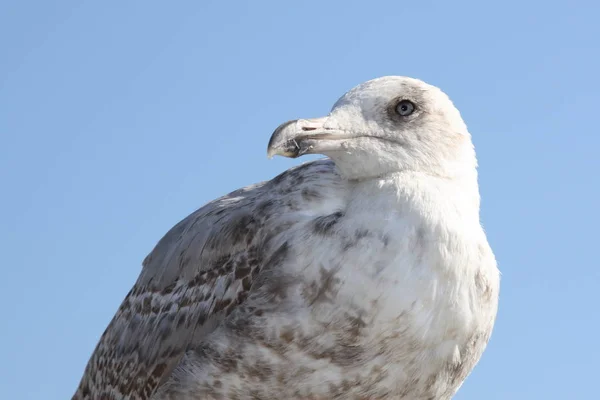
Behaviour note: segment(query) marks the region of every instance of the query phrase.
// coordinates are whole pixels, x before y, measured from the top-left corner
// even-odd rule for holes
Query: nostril
[[[317,129],[316,127],[312,127],[304,126],[300,129],[302,129],[302,131],[312,131]]]

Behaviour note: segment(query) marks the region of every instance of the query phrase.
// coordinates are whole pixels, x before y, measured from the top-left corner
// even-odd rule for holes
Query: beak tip
[[[280,155],[285,157],[289,156],[288,152],[283,148],[281,148],[282,143],[284,138],[281,137],[285,135],[283,132],[293,124],[297,122],[297,120],[291,120],[282,124],[276,128],[271,137],[268,144],[267,149],[267,155],[268,159],[272,159],[276,155]]]
[[[307,146],[299,143],[295,140],[300,136],[309,136],[317,132],[323,127],[324,121],[329,117],[321,117],[323,118],[296,120],[290,120],[278,126],[272,134],[267,147],[267,157],[270,159],[277,155],[288,158],[297,158],[305,154],[310,154],[313,148],[313,145]]]
[[[280,156],[288,158],[295,158],[299,155],[295,152],[284,149],[278,148],[274,148],[270,147],[267,151],[267,159],[271,159],[275,156]]]

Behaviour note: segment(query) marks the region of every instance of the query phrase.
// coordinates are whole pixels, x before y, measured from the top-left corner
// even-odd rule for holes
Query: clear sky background
[[[288,119],[325,115],[338,96],[362,81],[384,75],[408,75],[423,79],[444,89],[460,109],[474,137],[480,163],[482,218],[503,274],[499,314],[493,337],[482,359],[455,399],[461,400],[597,399],[600,350],[600,264],[598,257],[600,144],[598,124],[600,97],[600,4],[596,1],[302,1],[17,1],[0,2],[0,302],[3,306],[0,333],[0,397],[4,399],[67,399],[72,395],[95,344],[137,276],[143,259],[169,227],[206,202],[241,186],[267,179],[304,160],[266,159],[266,144],[274,128]]]

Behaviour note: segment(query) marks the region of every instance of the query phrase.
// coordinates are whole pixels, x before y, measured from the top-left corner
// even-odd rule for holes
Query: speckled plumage
[[[204,206],[172,228],[145,259],[140,276],[103,335],[88,364],[73,400],[96,399],[367,399],[444,400],[453,395],[479,359],[490,337],[496,315],[499,278],[495,260],[479,221],[479,201],[475,157],[468,132],[454,106],[439,89],[409,78],[386,77],[364,83],[343,96],[325,119],[293,121],[276,130],[270,143],[270,153],[297,157],[305,153],[323,153],[331,158],[297,166],[269,181],[236,191]],[[392,107],[399,98],[412,100],[418,107],[411,118],[394,117]]]

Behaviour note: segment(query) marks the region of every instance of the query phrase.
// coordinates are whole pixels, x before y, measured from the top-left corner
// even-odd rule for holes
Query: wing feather
[[[332,173],[332,164],[318,160],[289,170],[270,181],[235,191],[204,206],[174,226],[159,242],[143,262],[143,270],[105,331],[89,361],[73,400],[95,399],[149,399],[175,368],[187,349],[200,343],[236,306],[244,301],[266,257],[266,242],[286,224],[273,225],[268,222],[290,210],[289,195],[305,187],[307,177],[318,178],[322,172]],[[295,196],[300,202],[303,196]],[[326,178],[325,187],[330,183]]]

